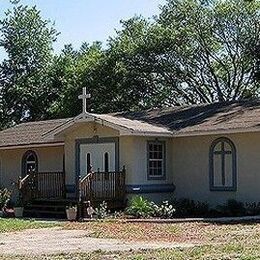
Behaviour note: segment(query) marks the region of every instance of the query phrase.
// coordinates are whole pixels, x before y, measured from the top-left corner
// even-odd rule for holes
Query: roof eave
[[[231,134],[238,134],[247,133],[260,132],[260,127],[251,127],[247,128],[242,128],[226,129],[210,130],[206,131],[202,131],[184,132],[175,132],[173,136],[174,137],[178,138],[179,137],[186,137],[201,136],[212,135]]]
[[[167,132],[158,132],[150,131],[152,132],[142,131],[124,131],[126,132],[122,132],[121,131],[120,136],[141,136],[158,137],[174,137],[173,133],[169,132],[165,133]]]
[[[64,142],[51,142],[47,143],[47,142],[45,143],[34,143],[24,144],[10,145],[0,146],[0,150],[6,150],[19,149],[34,148],[49,147],[53,147],[64,146]]]

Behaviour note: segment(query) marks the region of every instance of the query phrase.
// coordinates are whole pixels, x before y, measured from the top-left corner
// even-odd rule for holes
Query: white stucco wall
[[[148,137],[126,136],[124,137],[120,137],[120,164],[126,166],[127,172],[127,184],[131,185],[142,184],[140,185],[155,184],[167,184],[172,183],[173,180],[171,159],[172,157],[172,150],[171,146],[172,144],[171,139],[161,138],[155,139],[157,138]],[[166,145],[166,180],[147,180],[147,141],[155,141],[153,140],[165,141]]]
[[[173,181],[176,186],[175,195],[178,198],[188,198],[201,201],[206,201],[213,206],[223,203],[228,199],[234,199],[245,202],[256,202],[260,201],[260,133],[246,133],[242,134],[237,134],[221,135],[207,136],[187,137],[177,138],[173,139],[172,151],[172,157]],[[209,151],[212,141],[220,137],[226,137],[233,141],[236,147],[237,153],[237,191],[210,191],[209,182]]]
[[[23,156],[28,150],[32,150],[36,152],[38,159],[38,169],[40,172],[57,171],[63,171],[63,158],[64,150],[62,145],[58,147],[48,147],[40,148],[16,149],[0,150],[1,172],[0,187],[6,187],[10,189],[15,189],[11,184],[18,181],[19,176],[21,176],[22,168],[22,160]]]

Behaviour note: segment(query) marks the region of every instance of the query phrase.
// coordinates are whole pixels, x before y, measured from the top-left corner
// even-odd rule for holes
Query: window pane
[[[32,154],[27,157],[27,161],[31,161],[35,162],[35,158],[33,154]]]
[[[158,161],[158,168],[162,168],[162,161]]]
[[[232,149],[229,143],[225,142],[224,143],[224,150],[226,151],[230,151],[231,153]]]
[[[233,183],[232,182],[233,178],[232,169],[232,155],[230,154],[226,154],[225,157],[225,186],[231,187]]]
[[[215,154],[213,158],[213,168],[214,166],[213,175],[213,182],[214,186],[218,186],[216,187],[222,186],[222,170],[221,155],[219,154]]]
[[[214,152],[217,151],[221,151],[222,147],[220,146],[222,146],[222,142],[218,142],[215,146],[214,148]]]

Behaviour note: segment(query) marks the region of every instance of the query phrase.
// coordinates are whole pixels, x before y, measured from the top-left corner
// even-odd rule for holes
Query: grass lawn
[[[108,222],[110,221],[83,223],[46,223],[35,221],[13,220],[0,220],[0,232],[4,232],[32,228],[51,227],[59,225],[63,228],[68,229],[85,229],[90,231],[90,237],[109,238],[114,238],[133,241],[154,241],[158,242],[163,241],[167,241],[181,243],[191,243],[195,247],[158,250],[150,250],[130,252],[103,252],[99,251],[91,253],[65,254],[34,257],[0,257],[1,260],[22,259],[35,260],[50,259],[59,260],[63,259],[67,260],[71,259],[75,260],[92,259],[139,259],[198,259],[242,259],[246,260],[253,259],[260,259],[260,223],[234,224],[191,223],[162,224],[140,223]]]
[[[17,231],[21,231],[26,229],[47,228],[58,226],[62,225],[61,224],[53,222],[47,223],[49,222],[37,221],[32,219],[30,220],[14,219],[10,219],[0,218],[0,233],[7,232]]]

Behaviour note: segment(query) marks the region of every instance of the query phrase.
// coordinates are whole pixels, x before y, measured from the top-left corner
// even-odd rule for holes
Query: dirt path
[[[0,234],[0,254],[8,255],[12,254],[19,255],[28,255],[53,254],[64,253],[68,252],[72,253],[77,252],[89,252],[98,250],[111,251],[123,251],[127,250],[150,249],[183,247],[190,247],[194,246],[193,244],[156,242],[156,240],[152,242],[128,242],[121,240],[111,239],[91,238],[88,231],[80,230],[64,230],[60,228],[53,228],[49,229],[36,229],[19,232],[6,233]]]

